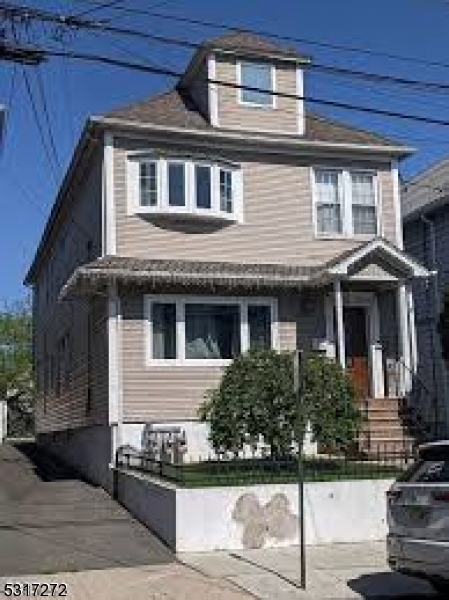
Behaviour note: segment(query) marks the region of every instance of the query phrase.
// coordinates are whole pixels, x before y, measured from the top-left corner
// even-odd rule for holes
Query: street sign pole
[[[302,355],[300,351],[296,351],[294,358],[294,387],[297,400],[297,431],[298,453],[298,528],[300,555],[300,588],[306,590],[306,566],[305,543],[304,495],[304,475],[303,452],[303,426],[305,426],[303,415],[302,388]]]

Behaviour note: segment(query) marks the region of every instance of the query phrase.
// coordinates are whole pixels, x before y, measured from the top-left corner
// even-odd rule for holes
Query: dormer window
[[[237,63],[238,100],[240,104],[257,107],[271,108],[275,108],[275,95],[272,93],[275,92],[275,67],[269,63],[261,62],[242,62]],[[257,89],[245,89],[247,88],[259,88]]]
[[[128,159],[129,214],[137,213],[150,215],[181,216],[201,218],[214,220],[241,221],[243,199],[241,170],[239,165],[186,158],[154,156],[154,154],[143,155],[131,154]]]

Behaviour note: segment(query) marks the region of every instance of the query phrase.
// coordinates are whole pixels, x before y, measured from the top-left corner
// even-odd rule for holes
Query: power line
[[[55,167],[51,153],[47,145],[47,143],[35,101],[31,85],[29,80],[28,75],[24,67],[22,67],[22,74],[24,79],[25,85],[27,91],[35,121],[41,141],[43,149],[49,164],[52,175],[54,179],[55,184],[57,184],[57,180],[58,178],[55,169]]]
[[[131,15],[150,16],[157,19],[185,24],[189,24],[204,27],[213,28],[223,31],[235,32],[237,31],[245,33],[258,35],[277,40],[287,42],[310,45],[338,51],[367,55],[420,64],[427,66],[449,68],[449,64],[438,61],[433,61],[414,56],[413,57],[354,46],[324,42],[315,39],[298,37],[278,34],[272,31],[264,29],[243,27],[237,24],[230,24],[218,23],[213,21],[163,13],[157,11],[132,7],[120,7],[116,6],[111,10],[123,13],[127,13]],[[83,0],[92,4],[98,4],[90,0]]]
[[[37,85],[41,100],[44,116],[46,122],[50,146],[54,159],[59,171],[61,171],[61,165],[53,133],[51,120],[46,99],[45,91],[41,72],[40,71],[38,66],[36,70],[36,75]]]
[[[46,11],[31,9],[25,6],[12,5],[0,2],[0,10],[13,16],[21,15],[29,19],[42,20],[79,29],[87,29],[149,41],[195,50],[203,48],[204,44],[193,42],[189,40],[153,34],[133,29],[108,25],[103,22],[92,21],[70,16],[66,16]],[[345,68],[314,62],[307,67],[329,74],[339,76],[360,78],[378,83],[416,88],[420,91],[426,90],[449,92],[449,83],[428,81],[394,76],[390,74],[385,74]],[[253,30],[243,29],[243,32],[258,33]],[[445,65],[448,69],[449,65]]]
[[[346,102],[334,101],[307,95],[299,95],[285,92],[275,91],[267,91],[266,89],[254,86],[243,85],[216,79],[208,78],[204,78],[205,82],[228,88],[245,90],[269,94],[273,96],[295,100],[302,100],[315,104],[381,116],[436,125],[449,126],[448,120],[401,112],[358,105]],[[103,55],[74,52],[64,52],[52,50],[44,50],[48,56],[68,58],[90,62],[105,64],[157,75],[164,75],[173,78],[179,79],[183,73],[169,69],[118,59]]]
[[[86,16],[104,9],[108,9],[116,7],[121,8],[116,5],[122,4],[125,0],[112,0],[112,1],[100,3],[96,3],[96,5],[77,13],[73,15],[76,18],[78,18]]]

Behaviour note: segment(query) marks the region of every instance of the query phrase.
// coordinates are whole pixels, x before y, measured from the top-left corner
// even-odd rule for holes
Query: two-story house
[[[429,269],[434,274],[430,280],[416,280],[413,285],[415,302],[417,341],[420,358],[418,374],[429,392],[420,400],[421,410],[426,420],[443,436],[449,434],[449,384],[447,366],[442,358],[438,321],[442,310],[444,293],[449,289],[449,159],[446,158],[433,165],[403,185],[402,196],[404,242],[406,250]]]
[[[255,347],[324,352],[350,371],[361,401],[387,418],[372,419],[371,445],[399,437],[398,397],[406,392],[417,363],[411,280],[429,275],[427,270],[403,252],[397,161],[409,154],[411,149],[370,133],[312,114],[304,104],[304,77],[310,59],[250,34],[234,33],[201,44],[175,89],[87,122],[26,280],[34,288],[35,362],[38,393],[36,422],[38,439],[101,483],[107,483],[110,464],[119,445],[140,445],[149,431],[182,430],[190,456],[208,452],[207,426],[198,422],[197,411],[206,391],[219,383],[223,367],[238,354]]]

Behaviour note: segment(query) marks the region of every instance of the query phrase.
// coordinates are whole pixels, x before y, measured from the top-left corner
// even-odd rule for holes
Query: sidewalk
[[[66,582],[68,590],[68,598],[72,600],[141,600],[248,600],[255,597],[264,600],[342,600],[358,598],[392,600],[417,600],[438,598],[427,583],[391,573],[386,565],[384,543],[366,543],[311,547],[307,547],[308,577],[307,592],[299,591],[299,554],[297,548],[273,550],[256,550],[232,553],[222,552],[183,555],[179,558],[184,564],[174,563],[162,565],[89,571],[43,576],[21,576],[0,578],[0,598],[2,600],[5,582]]]
[[[387,566],[385,548],[385,543],[369,543],[363,544],[344,544],[307,547],[307,592],[299,591],[299,548],[290,548],[274,550],[253,550],[241,552],[186,555],[180,557],[184,562],[205,575],[233,583],[262,600],[291,600],[296,599],[313,600],[339,600],[359,598],[383,599],[387,600],[439,598],[426,582],[392,573]]]

